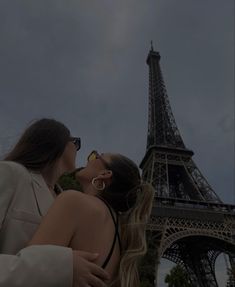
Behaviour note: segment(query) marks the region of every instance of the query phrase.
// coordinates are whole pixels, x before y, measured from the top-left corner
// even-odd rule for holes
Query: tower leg
[[[186,267],[186,269],[190,275],[191,283],[192,281],[193,286],[198,287],[218,287],[218,286],[215,274],[214,263],[208,255],[207,253],[200,253],[194,254],[192,251],[191,254],[185,258],[183,260]]]
[[[229,260],[231,268],[231,270],[228,270],[228,277],[229,275],[228,281],[226,287],[235,287],[235,254],[233,253],[234,254],[229,254]]]
[[[147,285],[153,287],[157,286],[157,276],[159,264],[160,261],[158,249],[159,249],[159,239],[161,236],[161,232],[148,230],[147,235],[147,242],[148,248],[147,253],[144,257],[141,262],[139,271],[140,275],[140,279],[142,282],[145,281],[149,284]]]

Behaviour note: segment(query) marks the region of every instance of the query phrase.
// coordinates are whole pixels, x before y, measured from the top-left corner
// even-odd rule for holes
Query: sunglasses
[[[109,168],[109,165],[102,157],[97,151],[93,151],[88,155],[87,160],[89,162],[97,159],[101,160],[105,167]]]
[[[80,150],[81,146],[81,139],[78,137],[70,137],[70,141],[75,145],[77,151]]]

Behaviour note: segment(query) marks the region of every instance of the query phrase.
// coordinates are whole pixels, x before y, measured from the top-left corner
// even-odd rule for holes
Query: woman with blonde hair
[[[109,286],[132,287],[139,286],[138,270],[137,270],[139,258],[145,254],[147,249],[145,235],[147,222],[151,212],[154,193],[153,188],[148,184],[143,183],[141,179],[138,167],[128,158],[119,154],[113,154],[107,153],[99,155],[97,151],[93,151],[88,157],[87,165],[76,173],[76,177],[83,189],[83,193],[75,191],[68,191],[61,194],[57,198],[42,222],[29,244],[52,244],[66,246],[76,249],[100,253],[95,263],[104,268],[110,274],[111,278],[108,283]]]

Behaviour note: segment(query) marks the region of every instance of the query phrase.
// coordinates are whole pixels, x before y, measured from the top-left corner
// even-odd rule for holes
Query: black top
[[[116,222],[111,208],[110,206],[103,198],[99,197],[98,198],[103,201],[108,208],[112,217],[115,227],[115,232],[113,242],[109,253],[106,259],[102,265],[102,268],[105,268],[110,260],[115,246],[116,240],[118,237],[118,239],[120,250],[121,253],[121,243],[118,227],[118,214],[116,213],[117,218]]]

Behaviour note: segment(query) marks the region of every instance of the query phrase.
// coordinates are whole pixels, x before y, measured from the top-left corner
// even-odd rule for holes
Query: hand
[[[73,287],[86,287],[90,286],[95,287],[105,287],[106,285],[104,281],[108,281],[110,279],[108,273],[103,269],[94,263],[92,263],[98,256],[98,254],[88,253],[90,252],[78,251],[73,251]]]

